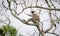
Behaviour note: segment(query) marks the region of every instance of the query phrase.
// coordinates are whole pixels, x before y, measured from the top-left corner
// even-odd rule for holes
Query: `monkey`
[[[59,21],[52,19],[51,22],[54,26],[55,28],[57,23],[59,24]]]
[[[32,15],[27,14],[33,18],[28,19],[27,23],[28,22],[30,22],[31,21],[36,24],[39,24],[39,20],[40,22],[39,18],[40,19],[38,14],[35,13],[35,11],[31,11]]]
[[[54,26],[55,28],[56,26],[55,21],[52,19],[51,22]]]

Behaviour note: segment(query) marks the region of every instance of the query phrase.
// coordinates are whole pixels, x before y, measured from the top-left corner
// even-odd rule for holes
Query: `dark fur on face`
[[[31,13],[34,13],[36,11],[31,11]]]

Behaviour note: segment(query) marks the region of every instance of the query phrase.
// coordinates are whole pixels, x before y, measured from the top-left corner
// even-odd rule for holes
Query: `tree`
[[[11,35],[9,36],[16,36],[17,31],[16,30],[16,29],[11,26],[5,25],[7,26],[3,25],[5,26],[2,26],[2,28],[0,32],[1,32],[1,36],[8,36],[6,34],[10,35],[9,34]]]
[[[33,0],[33,2],[30,2],[30,0],[6,0],[7,3],[9,4],[6,6],[4,3],[5,3],[5,0],[2,1],[2,5],[4,9],[9,10],[12,16],[14,16],[17,19],[23,23],[27,25],[36,26],[39,32],[39,36],[40,36],[40,33],[42,36],[45,36],[46,33],[53,34],[59,36],[58,34],[54,33],[54,31],[57,29],[57,24],[60,24],[59,22],[60,22],[60,17],[59,17],[60,15],[59,16],[56,14],[58,11],[60,11],[60,8],[57,8],[58,6],[55,6],[55,4],[53,3],[54,1],[51,0]],[[29,23],[25,19],[22,19],[22,17],[19,17],[22,13],[26,13],[24,12],[26,9],[34,10],[35,11],[34,9],[38,9],[39,12],[38,12],[40,16],[43,8],[43,10],[46,10],[49,16],[49,22],[50,22],[51,26],[46,30],[45,31],[43,30],[44,29],[43,27],[44,27],[43,24],[44,21],[47,21],[45,20],[43,21],[43,22],[38,23],[41,25],[42,24],[42,27],[38,25],[35,25],[35,23],[34,24]],[[22,10],[20,12],[17,12],[18,9],[18,5],[20,5],[20,9]],[[55,27],[55,29],[53,30],[53,32],[49,32],[50,30],[52,30],[53,27]],[[58,0],[54,2],[57,2],[58,5],[60,5],[60,3],[58,2]],[[43,5],[47,5],[45,7]],[[43,2],[43,4],[40,3]],[[13,4],[13,7],[12,7],[12,4]],[[35,4],[34,1],[35,1]],[[44,3],[46,3],[44,4]],[[40,17],[41,18],[41,16]],[[42,21],[40,20],[40,21]],[[28,2],[29,2],[29,3]],[[46,12],[45,12],[46,13]],[[48,21],[48,20],[47,20]],[[41,28],[41,29],[40,29]]]

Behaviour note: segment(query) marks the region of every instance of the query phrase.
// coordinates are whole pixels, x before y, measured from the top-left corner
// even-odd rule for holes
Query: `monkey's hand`
[[[23,18],[23,23],[27,24],[25,23],[27,23]]]
[[[31,17],[33,16],[29,14],[28,14],[27,15]]]

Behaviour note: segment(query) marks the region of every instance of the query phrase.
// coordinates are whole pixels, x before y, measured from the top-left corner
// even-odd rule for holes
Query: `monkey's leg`
[[[31,22],[36,23],[36,21],[32,18],[28,19],[27,22],[33,21]]]
[[[33,21],[33,18],[31,18],[26,21],[28,22]]]

